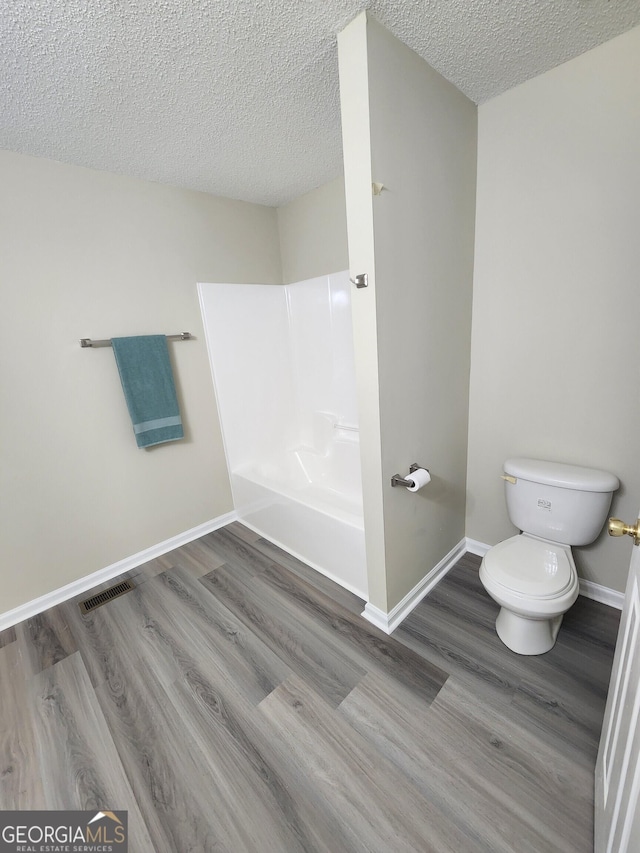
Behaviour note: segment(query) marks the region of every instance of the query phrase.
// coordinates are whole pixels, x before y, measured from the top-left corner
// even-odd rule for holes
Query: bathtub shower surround
[[[344,272],[283,286],[266,285],[200,284],[198,288],[236,511],[245,524],[363,598],[368,599],[365,555],[358,427],[349,274]]]

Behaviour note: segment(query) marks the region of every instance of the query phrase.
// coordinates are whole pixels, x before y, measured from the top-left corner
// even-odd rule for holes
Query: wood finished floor
[[[493,629],[497,608],[478,583],[478,558],[466,555],[389,639],[359,616],[364,603],[237,523],[144,565],[133,574],[137,589],[84,616],[72,600],[0,634],[0,809],[128,809],[131,853],[243,853],[455,851],[459,853],[586,853],[593,849],[593,772],[619,616],[614,609],[580,598],[566,617],[554,650],[535,659],[514,655],[501,644]]]

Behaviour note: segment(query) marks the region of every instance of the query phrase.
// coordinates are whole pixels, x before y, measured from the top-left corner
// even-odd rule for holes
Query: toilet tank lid
[[[504,472],[509,475],[521,479],[552,486],[583,491],[604,492],[614,492],[619,486],[619,480],[615,475],[601,470],[561,463],[525,458],[511,458],[504,463]]]

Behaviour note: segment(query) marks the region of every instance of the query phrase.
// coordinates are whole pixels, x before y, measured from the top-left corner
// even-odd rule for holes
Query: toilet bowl
[[[508,516],[521,533],[495,545],[485,555],[480,566],[480,579],[487,592],[500,606],[495,630],[504,644],[517,654],[536,655],[546,653],[554,646],[564,615],[574,603],[579,593],[579,582],[571,546],[588,544],[595,540],[602,528],[611,503],[613,492],[620,486],[617,477],[604,471],[559,463],[515,457],[504,464],[504,476]]]
[[[480,567],[480,579],[488,593],[501,608],[496,621],[496,631],[503,643],[516,653],[524,655],[538,655],[549,651],[555,643],[564,613],[574,604],[579,592],[578,576],[570,548],[523,533],[502,542],[487,552]]]

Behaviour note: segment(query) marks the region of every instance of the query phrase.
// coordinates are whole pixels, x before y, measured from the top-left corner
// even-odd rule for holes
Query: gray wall
[[[476,108],[465,96],[374,20],[363,15],[351,24],[339,39],[348,226],[352,273],[366,271],[373,275],[369,291],[355,291],[352,302],[357,335],[356,354],[360,387],[363,465],[370,467],[373,482],[381,467],[382,513],[378,496],[370,500],[365,482],[365,522],[371,529],[383,524],[384,542],[367,540],[372,605],[389,611],[465,536],[465,493],[476,167]],[[433,483],[416,495],[389,486],[392,473],[405,472],[414,460],[432,468]],[[371,179],[387,187],[371,201]],[[380,547],[384,548],[384,591],[381,582]],[[372,221],[372,241],[363,231]],[[369,176],[362,165],[370,155]],[[353,116],[364,112],[363,102],[368,102],[368,115]],[[370,126],[369,144],[362,129]],[[375,449],[378,428],[381,451]],[[377,365],[377,382],[370,366]]]
[[[607,469],[618,475],[624,485],[614,500],[613,512],[633,522],[640,502],[640,467],[635,455],[640,417],[638,308],[639,304],[640,102],[640,27],[479,107],[479,151],[467,509],[467,536],[491,545],[516,532],[508,521],[500,476],[504,459],[515,454]],[[576,560],[581,576],[621,591],[625,588],[631,542],[613,541],[604,532],[596,545],[576,550]]]
[[[196,290],[197,280],[281,282],[276,210],[7,152],[0,152],[0,211],[2,306],[0,321],[3,375],[0,391],[2,418],[2,465],[0,469],[0,563],[3,568],[2,612],[6,611],[233,509]],[[117,335],[183,332],[195,333],[197,341],[170,345],[186,428],[186,440],[144,451],[136,446],[111,349],[80,349],[79,337],[106,338]]]
[[[288,284],[344,270],[348,268],[348,252],[344,179],[342,176],[307,193],[277,210],[281,257],[284,283]]]

